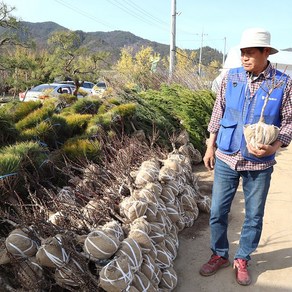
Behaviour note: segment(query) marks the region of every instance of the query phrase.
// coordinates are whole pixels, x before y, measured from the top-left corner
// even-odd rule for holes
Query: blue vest
[[[245,159],[257,162],[262,162],[274,159],[274,155],[267,156],[262,158],[258,158],[248,152],[243,133],[244,125],[258,123],[265,98],[269,89],[273,87],[272,84],[277,84],[280,80],[282,85],[272,91],[264,113],[265,123],[274,125],[280,127],[281,123],[280,116],[280,109],[282,102],[283,95],[288,76],[277,70],[271,70],[269,77],[264,81],[256,92],[254,96],[250,95],[247,79],[246,72],[242,67],[239,68],[231,69],[228,74],[226,92],[226,106],[223,117],[220,122],[220,128],[217,137],[217,146],[224,154],[234,154],[240,150]]]

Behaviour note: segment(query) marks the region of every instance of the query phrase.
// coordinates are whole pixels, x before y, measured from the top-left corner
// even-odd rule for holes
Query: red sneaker
[[[214,274],[221,268],[223,268],[229,266],[230,264],[229,260],[220,256],[213,254],[208,262],[202,266],[200,270],[200,274],[203,276],[210,276]]]
[[[234,267],[236,275],[236,281],[241,285],[246,286],[250,285],[251,282],[251,278],[249,272],[247,268],[248,266],[248,264],[247,260],[241,259],[239,258],[234,260]]]

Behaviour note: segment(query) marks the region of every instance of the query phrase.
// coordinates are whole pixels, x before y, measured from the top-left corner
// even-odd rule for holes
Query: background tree
[[[129,48],[122,49],[121,56],[120,60],[117,63],[115,67],[116,70],[124,76],[121,76],[127,79],[127,80],[136,84],[140,88],[144,90],[150,88],[155,85],[156,79],[155,77],[159,75],[154,73],[153,68],[153,62],[157,62],[157,60],[160,60],[160,56],[157,52],[156,54],[151,47],[145,47],[147,48],[142,47],[136,54],[133,54],[133,49]]]
[[[33,44],[27,36],[27,31],[22,27],[20,23],[12,14],[15,8],[6,4],[2,2],[0,4],[0,27],[2,28],[0,32],[0,90],[3,94],[8,92],[9,88],[14,95],[18,89],[22,87],[22,81],[24,81],[21,76],[23,74],[23,70],[29,71],[33,69],[33,63],[31,63],[32,60],[22,55],[23,52],[25,52],[24,48],[33,47]]]
[[[78,90],[82,84],[83,81],[86,80],[95,82],[100,73],[98,68],[101,62],[106,62],[106,58],[109,58],[109,53],[103,52],[96,52],[90,55],[88,55],[87,49],[81,46],[81,35],[76,31],[58,31],[53,34],[48,41],[50,47],[49,50],[50,55],[47,66],[48,71],[50,71],[50,81],[72,79],[75,83],[76,89],[74,93],[76,95]]]

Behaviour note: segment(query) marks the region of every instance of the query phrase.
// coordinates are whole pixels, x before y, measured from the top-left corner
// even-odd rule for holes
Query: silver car
[[[19,100],[22,101],[32,101],[30,100],[36,101],[49,97],[56,97],[61,94],[66,93],[67,93],[72,95],[75,89],[75,86],[71,84],[66,84],[53,83],[49,84],[43,84],[36,86],[32,88],[26,92],[23,92],[19,93]]]

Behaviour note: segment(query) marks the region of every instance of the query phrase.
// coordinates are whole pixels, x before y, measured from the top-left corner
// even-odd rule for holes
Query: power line
[[[149,17],[155,21],[159,23],[167,26],[167,28],[169,24],[166,22],[162,20],[157,18],[148,12],[144,9],[140,7],[132,1],[130,0],[123,0],[128,3],[130,3],[128,4],[134,7],[138,10],[142,12],[142,14],[144,14]]]
[[[126,1],[122,3],[117,0],[107,0],[108,2],[117,7],[121,10],[134,17],[138,19],[147,24],[154,25],[157,29],[157,24],[156,24],[151,20],[149,18],[145,17],[147,15],[144,13],[138,12],[140,11],[135,8],[133,9],[125,6],[125,2],[128,2]],[[165,27],[159,27],[161,28],[165,31]],[[155,20],[156,22],[158,21],[156,20]],[[131,6],[133,7],[133,5]],[[138,14],[140,13],[140,15]]]
[[[70,9],[71,10],[92,20],[109,28],[114,29],[116,29],[110,24],[100,20],[94,16],[90,15],[87,10],[86,12],[82,10],[78,7],[74,6],[71,4],[69,4],[62,0],[53,0],[56,2]]]

